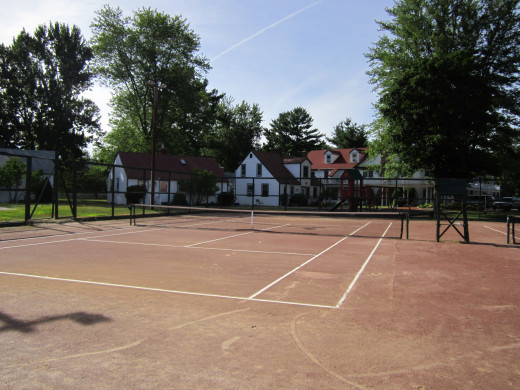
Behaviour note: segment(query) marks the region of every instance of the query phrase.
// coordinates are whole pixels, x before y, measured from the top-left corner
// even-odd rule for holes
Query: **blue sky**
[[[119,6],[128,17],[138,8],[149,7],[173,15],[182,15],[201,39],[201,53],[210,60],[212,70],[206,75],[212,87],[234,98],[236,104],[244,100],[251,104],[258,103],[263,112],[265,127],[282,112],[301,106],[308,110],[320,132],[330,136],[335,126],[347,117],[360,124],[371,122],[374,114],[373,107],[376,97],[366,75],[368,65],[364,55],[380,36],[375,20],[389,19],[384,8],[393,6],[394,0],[165,0],[151,0],[145,3],[139,1],[75,0],[24,0],[12,1],[2,0],[2,12],[0,16],[0,41],[7,44],[24,28],[32,34],[38,24],[47,24],[51,21],[78,25],[87,39],[91,36],[90,25],[97,11],[107,3],[114,7]],[[108,123],[110,90],[97,86],[88,94],[101,108],[103,129],[109,130]]]

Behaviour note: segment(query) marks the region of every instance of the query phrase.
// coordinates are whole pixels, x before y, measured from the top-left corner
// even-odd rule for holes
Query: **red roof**
[[[307,154],[307,158],[311,161],[312,166],[311,167],[312,170],[332,170],[328,175],[332,175],[339,169],[353,169],[366,157],[367,148],[349,148],[347,149],[325,150],[315,150],[311,151]],[[325,163],[325,154],[328,150],[339,157],[332,163]],[[357,150],[359,153],[358,161],[354,162],[350,161],[350,154],[353,150]]]
[[[213,157],[208,157],[178,156],[173,155],[157,154],[155,160],[155,174],[157,180],[180,180],[187,179],[193,172],[195,168],[212,172],[218,178],[225,178],[224,170],[218,164]],[[130,179],[150,179],[152,157],[152,153],[120,152],[119,154],[122,164],[125,168],[126,175]]]
[[[278,182],[285,184],[294,184],[298,186],[299,182],[284,165],[284,159],[281,154],[275,152],[253,151],[253,152],[258,159],[266,168],[273,176]]]

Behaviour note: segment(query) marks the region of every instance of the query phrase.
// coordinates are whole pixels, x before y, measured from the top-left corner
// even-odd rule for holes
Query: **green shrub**
[[[305,195],[301,194],[295,194],[291,196],[290,201],[290,206],[307,206],[307,199]]]
[[[186,195],[182,193],[175,193],[173,199],[172,203],[173,205],[184,206],[188,205],[188,203],[186,199]]]
[[[235,198],[234,194],[231,192],[223,192],[219,194],[218,194],[217,198],[218,204],[224,207],[230,206],[234,204]]]
[[[141,203],[143,200],[146,194],[146,189],[144,185],[135,185],[127,187],[127,190],[125,194],[127,201],[127,203]]]

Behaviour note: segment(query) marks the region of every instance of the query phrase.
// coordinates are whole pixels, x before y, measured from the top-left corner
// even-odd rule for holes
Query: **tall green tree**
[[[225,170],[230,172],[235,170],[243,157],[250,151],[260,147],[259,141],[263,131],[262,124],[262,112],[257,104],[250,105],[244,101],[242,103],[234,105],[232,99],[224,98],[219,105],[218,116],[215,128],[210,137],[209,148],[205,154],[214,157],[219,164],[224,167]]]
[[[281,113],[278,118],[272,121],[270,125],[270,129],[265,129],[264,134],[267,141],[263,148],[268,151],[280,150],[283,154],[292,155],[299,155],[314,149],[321,149],[324,145],[323,134],[319,133],[318,129],[313,128],[313,119],[309,113],[303,107],[298,107],[293,110]]]
[[[341,122],[334,128],[334,132],[331,138],[326,138],[328,142],[331,142],[335,147],[339,149],[359,147],[364,147],[368,146],[368,132],[365,125],[358,125],[357,123],[353,122],[351,118],[347,118]]]
[[[502,152],[518,142],[520,105],[519,106],[520,32],[519,0],[397,0],[393,8],[387,10],[392,20],[379,22],[380,28],[388,33],[379,40],[367,55],[371,68],[368,74],[380,95],[376,105],[379,115],[375,125],[376,140],[371,146],[371,152],[385,155],[391,169],[408,173],[421,169],[430,169],[435,177],[466,177],[485,174],[498,174]]]
[[[198,53],[200,46],[200,39],[185,20],[179,16],[172,16],[146,7],[134,12],[132,17],[124,16],[121,10],[107,5],[96,13],[96,17],[91,25],[93,32],[92,45],[96,58],[96,70],[101,79],[113,89],[111,126],[118,135],[107,138],[108,147],[114,151],[118,149],[150,152],[152,136],[153,87],[147,85],[149,81],[165,84],[167,88],[159,90],[157,126],[157,142],[164,145],[170,153],[198,154],[205,145],[205,136],[211,129],[215,119],[218,103],[221,97],[215,90],[207,92],[208,81],[202,76],[210,69],[208,60]]]
[[[88,68],[93,56],[92,51],[82,36],[79,28],[56,23],[48,27],[43,25],[38,27],[33,36],[23,31],[15,38],[10,46],[0,45],[0,136],[0,141],[5,147],[55,150],[63,159],[74,159],[82,156],[84,148],[102,135],[99,124],[99,111],[96,105],[81,95],[92,85],[93,75]]]

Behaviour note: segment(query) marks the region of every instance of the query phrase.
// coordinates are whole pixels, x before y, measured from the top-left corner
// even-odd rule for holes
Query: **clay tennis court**
[[[506,223],[470,222],[471,244],[463,244],[452,228],[436,243],[434,220],[411,220],[408,240],[400,238],[399,219],[339,218],[254,217],[253,228],[249,217],[212,217],[188,215],[167,218],[142,218],[129,226],[128,220],[80,223],[56,223],[0,230],[0,387],[9,389],[40,388],[90,388],[269,389],[505,389],[520,388],[520,245],[506,245]]]

